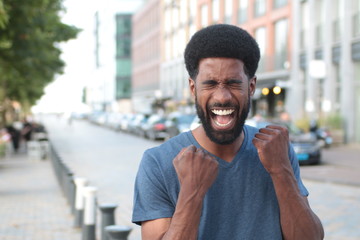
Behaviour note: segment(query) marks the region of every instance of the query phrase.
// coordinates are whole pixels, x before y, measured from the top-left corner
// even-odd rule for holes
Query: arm
[[[264,167],[269,173],[273,182],[280,209],[280,220],[284,239],[289,240],[305,239],[310,240],[318,240],[324,238],[324,231],[321,223],[319,219],[311,209],[308,202],[307,197],[302,196],[299,190],[295,176],[288,157],[288,149],[289,139],[287,129],[279,126],[269,126],[262,129],[255,136],[253,143],[258,151],[260,159]]]
[[[207,154],[201,149],[197,149],[193,146],[184,149],[178,154],[173,163],[181,185],[179,196],[173,217],[171,218],[165,218],[143,222],[142,225],[142,239],[147,240],[164,239],[178,240],[186,239],[188,240],[197,239],[199,225],[202,208],[203,199],[207,191],[217,177],[217,162],[213,157]]]

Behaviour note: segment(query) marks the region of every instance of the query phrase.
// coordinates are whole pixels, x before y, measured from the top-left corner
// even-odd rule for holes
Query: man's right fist
[[[204,151],[204,150],[191,145],[182,149],[180,152],[175,158],[173,162],[176,171],[182,188],[187,188],[187,190],[194,191],[201,194],[205,195],[207,191],[216,179],[218,171],[218,163],[215,158],[215,157]]]

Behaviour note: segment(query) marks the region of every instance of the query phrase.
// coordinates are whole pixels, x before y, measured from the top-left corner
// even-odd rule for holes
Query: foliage
[[[22,104],[32,105],[42,96],[44,87],[51,82],[56,74],[61,74],[65,63],[60,59],[61,51],[58,47],[58,43],[63,42],[76,37],[79,31],[76,27],[67,25],[62,23],[59,15],[64,11],[61,0],[0,0],[0,91],[0,103],[7,99],[20,102]]]
[[[325,126],[331,129],[342,129],[343,127],[343,120],[342,116],[338,113],[333,113],[321,119],[320,120],[320,124],[321,126]]]

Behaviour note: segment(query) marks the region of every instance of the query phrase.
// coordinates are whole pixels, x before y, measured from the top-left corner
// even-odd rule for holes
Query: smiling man
[[[310,208],[307,198],[308,193],[300,178],[298,162],[290,145],[287,129],[277,126],[269,126],[260,130],[244,125],[250,108],[250,103],[256,87],[256,71],[260,55],[257,43],[246,31],[231,25],[220,24],[207,27],[194,34],[185,51],[185,63],[190,77],[189,82],[191,92],[195,98],[196,109],[202,124],[196,129],[179,135],[157,147],[146,151],[143,156],[136,179],[133,215],[133,222],[141,225],[143,240],[165,239],[194,240],[192,239],[211,240],[263,239],[275,240],[281,239],[300,240],[323,239],[324,232],[320,221]]]

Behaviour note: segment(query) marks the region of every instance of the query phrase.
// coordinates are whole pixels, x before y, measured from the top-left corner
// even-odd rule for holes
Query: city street
[[[37,118],[44,123],[48,131],[52,143],[61,157],[74,172],[76,176],[87,178],[91,185],[98,188],[98,203],[115,203],[119,205],[116,211],[116,224],[128,225],[134,228],[128,240],[140,240],[140,228],[131,223],[133,188],[136,172],[144,150],[162,143],[147,140],[91,124],[85,121],[73,121],[70,126],[65,119],[49,115]],[[360,240],[360,229],[358,225],[360,221],[360,179],[359,175],[360,161],[354,158],[360,153],[358,146],[331,148],[323,151],[323,163],[318,166],[301,166],[301,172],[304,182],[310,193],[309,200],[312,207],[322,221],[325,229],[326,240]]]

